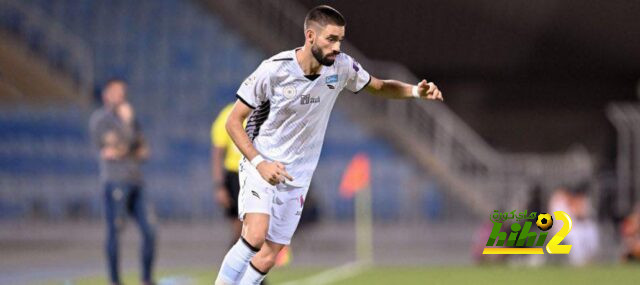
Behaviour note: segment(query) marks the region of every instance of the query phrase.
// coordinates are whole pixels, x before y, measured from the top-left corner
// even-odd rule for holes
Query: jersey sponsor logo
[[[338,75],[336,74],[328,76],[325,78],[325,82],[329,89],[335,89],[335,83],[339,82],[338,81]]]
[[[355,71],[358,72],[360,68],[359,66],[359,62],[358,64],[357,62],[353,61],[353,65],[352,66]]]
[[[318,103],[320,102],[320,98],[319,96],[315,97],[311,97],[311,95],[303,95],[302,94],[300,102],[302,106],[303,105]]]
[[[253,191],[251,191],[253,195],[259,199],[260,199],[260,197],[257,192],[256,192],[252,190]]]
[[[286,99],[291,99],[296,96],[296,90],[294,86],[287,86],[283,88],[283,93]]]

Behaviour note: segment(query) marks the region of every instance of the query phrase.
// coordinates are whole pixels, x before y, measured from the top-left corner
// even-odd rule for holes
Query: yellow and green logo
[[[524,211],[516,215],[516,211],[501,213],[497,210],[494,210],[494,214],[490,215],[490,219],[493,223],[493,227],[482,254],[544,254],[543,247],[547,239],[548,231],[553,227],[554,219],[551,214]],[[570,233],[572,226],[572,222],[570,216],[566,213],[562,211],[554,211],[555,219],[563,222],[562,228],[553,236],[546,246],[547,253],[552,254],[569,254],[572,245],[560,245],[560,242]],[[503,223],[511,219],[515,219],[510,228],[510,233],[506,232],[501,232]],[[541,232],[531,231],[535,219],[535,224]]]

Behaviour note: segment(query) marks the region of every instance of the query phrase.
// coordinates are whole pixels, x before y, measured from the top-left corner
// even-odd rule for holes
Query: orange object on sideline
[[[368,156],[364,153],[357,153],[353,158],[349,164],[343,175],[342,181],[340,187],[340,195],[344,198],[349,198],[353,197],[355,193],[361,190],[368,188],[370,185],[370,161]]]
[[[289,265],[291,261],[291,251],[289,246],[285,246],[281,250],[276,257],[276,261],[275,263],[276,267],[281,267]]]

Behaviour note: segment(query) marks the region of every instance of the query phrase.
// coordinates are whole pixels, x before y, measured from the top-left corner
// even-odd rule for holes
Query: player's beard
[[[321,64],[325,66],[330,66],[334,64],[335,59],[329,59],[326,54],[325,56],[324,54],[320,48],[315,45],[311,45],[311,50],[312,54],[317,61]]]

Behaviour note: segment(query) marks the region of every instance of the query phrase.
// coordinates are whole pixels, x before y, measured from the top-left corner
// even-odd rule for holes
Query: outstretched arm
[[[433,82],[428,82],[424,79],[416,85],[412,85],[396,80],[382,80],[371,76],[371,80],[365,89],[369,92],[374,95],[392,99],[401,99],[420,98],[432,100],[439,100],[443,101],[443,97],[441,92]]]

